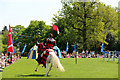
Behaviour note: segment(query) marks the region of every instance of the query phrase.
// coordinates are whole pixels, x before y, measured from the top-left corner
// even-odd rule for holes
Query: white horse
[[[65,71],[63,66],[61,64],[58,57],[57,56],[52,49],[49,49],[50,51],[46,61],[46,72],[45,76],[48,76],[48,74],[50,71],[52,67],[61,71],[62,72],[64,72]],[[51,65],[48,71],[48,63],[51,63]],[[36,72],[38,68],[39,64],[40,65],[39,62],[35,70]],[[41,54],[41,56],[42,56],[42,55]]]

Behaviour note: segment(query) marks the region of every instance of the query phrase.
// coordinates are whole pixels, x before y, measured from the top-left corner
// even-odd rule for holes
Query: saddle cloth
[[[46,49],[41,55],[40,59],[38,60],[37,60],[39,64],[43,64],[43,67],[47,68],[46,67],[46,61],[49,54],[49,52],[52,52],[48,49]]]

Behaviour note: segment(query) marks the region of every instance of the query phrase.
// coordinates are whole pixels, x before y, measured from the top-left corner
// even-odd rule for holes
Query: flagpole
[[[77,54],[78,44],[77,46],[76,41],[74,46],[75,56],[75,62],[77,65]]]
[[[75,52],[76,58],[76,65],[77,63],[77,52]]]

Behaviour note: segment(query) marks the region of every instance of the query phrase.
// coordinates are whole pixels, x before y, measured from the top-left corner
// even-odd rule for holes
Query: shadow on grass
[[[45,77],[45,74],[30,74],[28,75],[19,75],[19,77]],[[50,75],[46,76],[48,77],[52,76]]]

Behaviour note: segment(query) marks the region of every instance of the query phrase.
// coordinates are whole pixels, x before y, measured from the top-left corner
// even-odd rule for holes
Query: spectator
[[[4,56],[3,61],[4,69],[6,66],[6,60]]]
[[[8,54],[8,57],[10,57],[10,52],[6,53]]]
[[[67,54],[67,53],[64,49],[63,53],[64,57],[65,59],[65,57]]]
[[[63,52],[61,49],[61,53],[62,57],[64,57]]]
[[[83,49],[82,54],[85,59],[85,51]]]
[[[88,59],[88,50],[86,50],[86,56]]]
[[[89,58],[91,58],[91,54],[89,52],[88,57]]]
[[[72,58],[72,54],[70,52],[70,58]]]
[[[97,58],[99,58],[99,54],[97,52]]]
[[[83,58],[82,53],[80,53],[81,58]]]
[[[95,53],[96,52],[92,51],[92,57],[95,58]]]
[[[70,58],[69,52],[66,57],[66,58]]]
[[[79,58],[78,55],[79,57],[78,52],[78,50],[76,55],[78,59]]]

